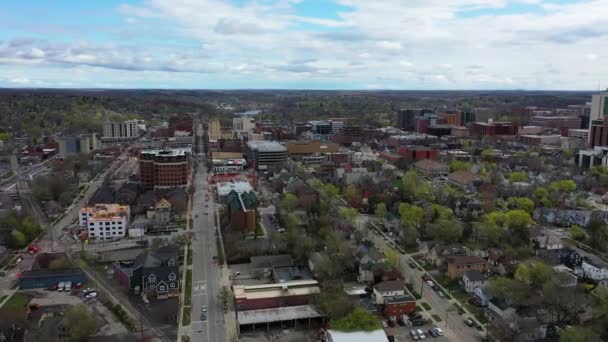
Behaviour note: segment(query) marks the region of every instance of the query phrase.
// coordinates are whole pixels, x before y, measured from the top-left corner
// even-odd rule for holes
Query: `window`
[[[151,284],[147,287],[149,287],[149,289],[153,290],[157,287],[156,286],[155,284]]]
[[[171,281],[175,281],[176,277],[175,273],[170,273],[168,277],[168,280]]]
[[[156,282],[156,276],[154,274],[150,274],[148,277],[148,281],[151,282]]]
[[[176,288],[177,287],[177,283],[173,282],[174,283],[170,283],[169,286],[172,288]]]
[[[161,285],[159,287],[159,291],[166,291],[167,290],[166,287],[167,286]]]
[[[168,266],[175,266],[175,262],[174,259],[169,259],[167,263]]]

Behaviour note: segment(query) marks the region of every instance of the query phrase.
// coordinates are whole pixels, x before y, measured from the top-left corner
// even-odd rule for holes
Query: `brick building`
[[[404,147],[400,147],[398,153],[402,156],[407,157],[405,158],[410,158],[414,161],[418,161],[428,159],[436,160],[439,155],[439,151],[437,150],[427,148],[419,146],[408,146]]]
[[[175,148],[173,149],[166,149],[142,150],[139,156],[140,178],[143,187],[148,189],[153,188],[188,187],[191,173],[191,148]]]
[[[488,270],[488,262],[484,259],[480,257],[476,256],[449,256],[447,259],[448,268],[447,275],[449,279],[456,279],[461,278],[466,271],[478,271],[484,273]]]
[[[356,142],[362,143],[363,139],[363,134],[361,126],[353,125],[344,125],[340,130],[338,136],[338,140],[342,145],[349,146],[353,143]]]
[[[295,156],[310,155],[324,153],[334,153],[338,152],[339,148],[339,144],[329,142],[311,141],[293,141],[288,143],[287,144],[287,151],[290,156]]]
[[[193,118],[190,116],[184,116],[172,115],[169,120],[169,136],[174,137],[176,131],[187,132],[192,136],[193,130]]]
[[[581,118],[576,116],[535,116],[530,119],[529,125],[536,126],[547,128],[551,128],[560,129],[564,128],[571,129],[579,129],[581,126]]]
[[[232,190],[226,197],[227,206],[231,229],[244,232],[245,233],[251,233],[255,232],[256,226],[256,210],[258,203],[256,196],[253,192],[244,192],[240,193],[234,190]]]
[[[235,306],[237,311],[256,310],[282,307],[306,305],[310,302],[312,296],[320,292],[317,280],[301,280],[299,281],[291,281],[275,284],[251,285],[234,285],[233,289]]]
[[[471,135],[478,136],[485,136],[508,135],[513,135],[517,134],[518,129],[517,125],[511,122],[494,122],[490,120],[489,122],[476,122],[472,123],[470,129]]]
[[[401,319],[405,315],[416,311],[416,300],[413,296],[409,295],[401,295],[399,296],[394,296],[384,297],[384,311],[383,311],[385,318],[394,321]]]

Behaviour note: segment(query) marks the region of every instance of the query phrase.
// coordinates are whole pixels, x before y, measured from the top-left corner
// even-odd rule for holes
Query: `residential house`
[[[534,219],[542,223],[567,227],[573,225],[577,225],[582,227],[587,226],[591,219],[592,211],[588,210],[573,210],[554,208],[536,208],[533,215]]]
[[[172,207],[170,202],[163,198],[155,204],[152,208],[148,209],[147,213],[147,217],[153,224],[158,225],[165,225],[172,221]]]
[[[432,178],[442,176],[447,176],[450,170],[448,165],[443,163],[428,159],[424,159],[426,160],[419,161],[415,163],[415,170],[420,174],[428,178]]]
[[[478,218],[482,215],[484,211],[480,201],[474,198],[460,198],[455,201],[453,208],[454,213],[457,217],[462,218],[468,217],[473,218]]]
[[[49,217],[54,218],[62,214],[63,212],[63,207],[56,201],[50,200],[52,201],[49,201],[44,204],[44,208],[45,214]]]
[[[174,187],[159,197],[164,198],[171,204],[172,209],[175,219],[183,219],[186,217],[188,210],[188,195],[185,189],[180,187]]]
[[[552,234],[545,234],[542,232],[536,232],[531,238],[533,248],[536,250],[541,249],[554,250],[558,250],[564,247],[563,243],[560,237]]]
[[[131,292],[138,294],[143,293],[148,298],[154,298],[161,299],[179,296],[180,282],[178,253],[180,249],[175,246],[166,246],[153,251],[145,252],[141,254],[131,263],[113,263],[115,277],[121,285]]]
[[[401,296],[405,295],[405,283],[401,280],[389,280],[391,281],[386,281],[378,283],[373,288],[373,296],[375,299],[375,303],[379,305],[384,303],[384,298],[387,297]]]
[[[481,178],[470,171],[466,170],[461,170],[449,174],[448,179],[448,183],[456,187],[469,191],[474,191],[475,187],[481,183]]]
[[[477,287],[485,287],[487,284],[487,279],[483,274],[478,271],[465,271],[462,279],[465,291],[468,293],[473,293]]]
[[[480,257],[474,256],[449,256],[447,259],[448,268],[447,273],[448,278],[453,279],[461,278],[465,271],[471,271],[475,270],[481,272],[486,272],[488,268],[488,262],[484,259]]]
[[[582,266],[583,261],[583,257],[576,251],[565,247],[559,251],[559,257],[560,263],[572,269],[576,270]]]
[[[256,215],[256,210],[258,203],[257,198],[253,192],[247,192],[239,193],[233,190],[226,197],[229,219],[230,228],[234,230],[243,232],[247,234],[251,234],[255,232],[257,222]]]
[[[488,306],[489,302],[489,298],[487,294],[486,293],[486,289],[482,287],[476,287],[473,292],[474,296],[478,302],[480,306],[484,307]]]
[[[312,252],[308,260],[308,267],[316,278],[318,274],[318,270],[321,264],[327,260],[327,256],[325,253],[319,252]]]
[[[484,313],[488,321],[492,321],[496,319],[508,320],[516,314],[516,310],[504,301],[497,298],[493,298],[488,301],[488,305]]]
[[[426,257],[429,262],[436,266],[440,266],[444,264],[447,257],[452,256],[458,256],[467,254],[466,250],[463,246],[459,245],[449,245],[449,246],[439,243],[435,243],[430,249]]]
[[[410,293],[405,295],[384,297],[384,317],[391,321],[395,321],[402,318],[403,316],[416,311],[416,300]]]

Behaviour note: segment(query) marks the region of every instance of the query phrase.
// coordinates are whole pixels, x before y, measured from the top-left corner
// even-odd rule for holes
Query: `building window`
[[[175,266],[175,262],[174,259],[169,259],[167,263],[169,267],[170,266]]]
[[[166,291],[166,286],[162,285],[159,286],[159,291]]]
[[[168,277],[168,280],[171,281],[175,281],[176,277],[175,273],[170,273]]]
[[[148,277],[148,281],[152,283],[155,282],[156,282],[156,276],[154,274],[150,274]]]
[[[157,287],[156,286],[155,284],[151,284],[147,287],[149,287],[149,289],[153,290]]]
[[[171,283],[168,285],[172,288],[176,288],[177,287],[177,283]]]

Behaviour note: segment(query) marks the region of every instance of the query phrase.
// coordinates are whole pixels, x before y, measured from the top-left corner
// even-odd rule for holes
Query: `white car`
[[[387,328],[388,326],[387,321],[385,320],[383,320],[381,321],[383,328]]]
[[[85,294],[85,298],[89,299],[94,298],[98,297],[97,296],[97,292],[92,292],[88,293],[86,296]]]
[[[426,283],[431,287],[435,286],[434,285],[434,284],[431,280],[427,280]]]
[[[435,327],[434,330],[439,334],[437,335],[442,336],[444,335],[444,331],[440,328],[439,327]]]
[[[417,329],[416,332],[420,339],[426,339],[426,335],[424,333],[421,329]]]

